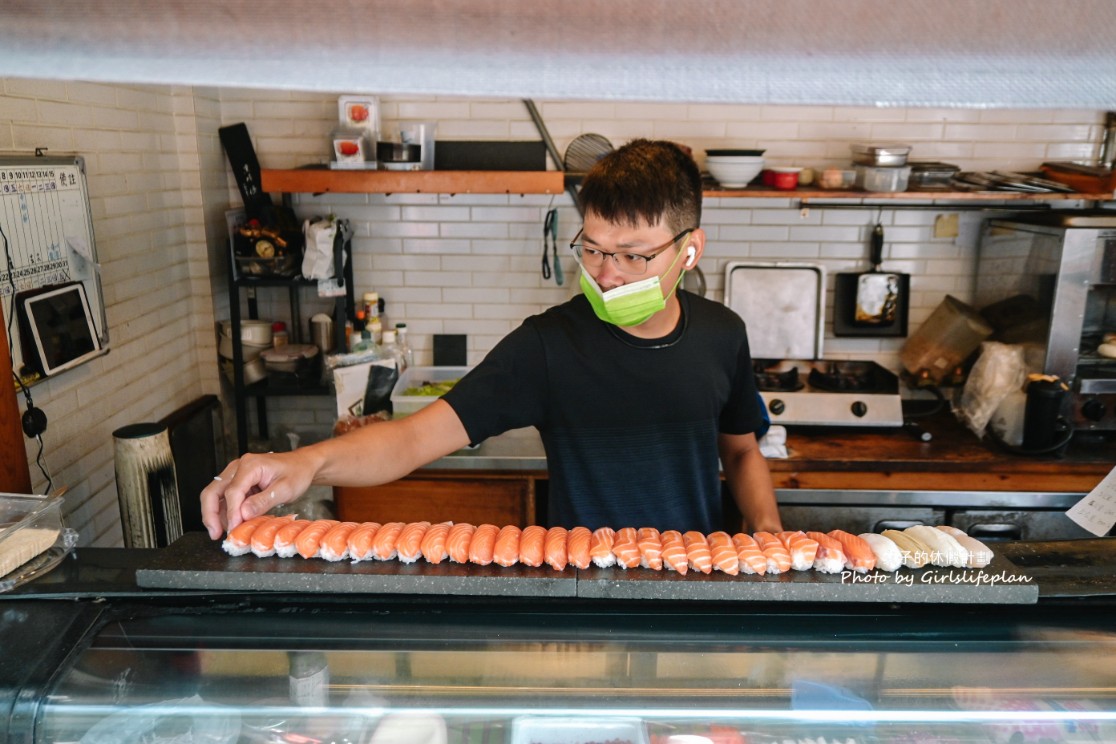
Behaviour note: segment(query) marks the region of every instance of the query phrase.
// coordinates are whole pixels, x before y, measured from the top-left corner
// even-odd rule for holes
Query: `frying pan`
[[[840,273],[835,275],[835,295],[833,321],[833,331],[835,336],[889,337],[894,336],[907,336],[910,275],[881,271],[884,230],[882,224],[877,223],[873,229],[870,241],[870,271],[858,273]]]

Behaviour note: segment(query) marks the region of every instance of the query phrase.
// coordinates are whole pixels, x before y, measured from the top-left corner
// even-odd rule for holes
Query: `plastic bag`
[[[979,437],[983,437],[990,420],[1005,398],[1011,393],[1022,389],[1027,372],[1023,346],[988,341],[981,343],[981,353],[967,378],[955,416]]]
[[[328,279],[334,276],[334,241],[337,234],[338,226],[335,218],[331,216],[326,218],[311,220],[306,220],[303,224],[303,231],[305,238],[305,249],[302,262],[302,274],[304,278],[314,280]]]

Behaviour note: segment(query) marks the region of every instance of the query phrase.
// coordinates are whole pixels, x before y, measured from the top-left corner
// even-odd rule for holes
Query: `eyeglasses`
[[[589,247],[582,243],[577,242],[583,232],[583,227],[571,243],[570,247],[585,266],[596,269],[603,265],[606,258],[611,258],[620,273],[631,275],[642,275],[646,273],[649,262],[668,249],[696,228],[689,228],[681,232],[666,243],[655,248],[651,254],[643,254],[624,252],[609,252]]]

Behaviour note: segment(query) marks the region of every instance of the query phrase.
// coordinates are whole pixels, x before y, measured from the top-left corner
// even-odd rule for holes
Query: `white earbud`
[[[687,250],[688,258],[685,265],[687,267],[691,267],[694,262],[696,254],[696,248],[693,246],[689,246]]]

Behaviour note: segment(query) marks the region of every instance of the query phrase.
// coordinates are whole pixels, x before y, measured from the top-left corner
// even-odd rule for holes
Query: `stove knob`
[[[850,409],[854,416],[859,418],[864,416],[868,413],[868,408],[866,404],[860,401],[856,401],[851,405]]]
[[[1100,421],[1104,416],[1106,412],[1106,405],[1095,397],[1084,402],[1081,408],[1081,414],[1087,419],[1094,421]]]
[[[770,412],[775,415],[780,415],[784,413],[786,409],[786,404],[781,399],[774,399],[769,402],[768,408]]]

